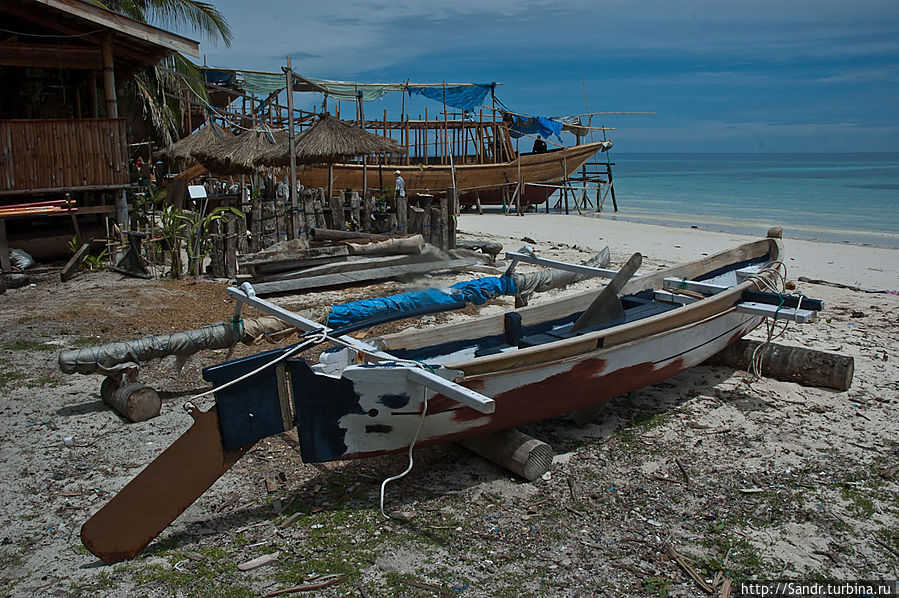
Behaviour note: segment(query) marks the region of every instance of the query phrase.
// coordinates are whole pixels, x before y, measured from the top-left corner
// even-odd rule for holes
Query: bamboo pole
[[[441,163],[445,165],[447,163],[448,147],[448,112],[446,102],[446,84],[444,80],[443,85],[443,111],[444,117],[443,140],[443,159]]]

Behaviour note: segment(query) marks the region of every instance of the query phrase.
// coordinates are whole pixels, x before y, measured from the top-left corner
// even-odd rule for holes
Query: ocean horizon
[[[618,211],[613,211],[611,197],[607,195],[601,212],[594,217],[762,236],[771,226],[783,226],[787,237],[828,242],[899,248],[899,153],[630,153],[618,152],[611,155]],[[550,207],[556,206],[557,195],[550,199]]]

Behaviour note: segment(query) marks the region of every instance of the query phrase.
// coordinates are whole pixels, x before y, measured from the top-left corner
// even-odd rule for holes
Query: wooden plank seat
[[[551,329],[539,331],[533,331],[528,335],[526,329],[518,334],[510,333],[510,324],[514,327],[514,319],[508,316],[517,315],[514,311],[506,314],[505,322],[506,332],[505,342],[481,347],[475,353],[475,357],[497,354],[514,347],[521,348],[532,347],[578,336],[588,333],[613,327],[645,318],[677,308],[677,304],[658,302],[644,296],[633,295],[620,298],[625,315],[623,318],[607,321],[592,327],[575,331],[571,330],[574,322],[580,314],[574,314],[569,322]]]

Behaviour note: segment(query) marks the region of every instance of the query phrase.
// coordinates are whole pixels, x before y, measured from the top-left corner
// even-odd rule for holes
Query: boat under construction
[[[613,197],[611,161],[596,158],[612,147],[612,140],[605,137],[609,129],[591,124],[595,113],[563,117],[544,117],[517,113],[507,108],[496,96],[497,83],[362,83],[313,79],[285,68],[283,73],[205,68],[200,71],[208,93],[208,103],[194,101],[184,116],[186,130],[193,130],[202,118],[223,129],[239,133],[251,130],[271,131],[272,143],[286,142],[288,129],[299,139],[327,111],[344,122],[393,141],[401,151],[373,156],[342,156],[337,162],[297,164],[297,177],[302,186],[334,190],[363,189],[377,195],[390,194],[394,188],[394,173],[400,171],[407,193],[413,199],[420,194],[439,195],[454,187],[461,206],[501,205],[521,209],[542,204],[554,193],[572,198],[599,207],[609,193]],[[386,108],[380,120],[365,116],[366,104],[391,92],[402,93],[399,118],[389,119]],[[295,108],[292,94],[282,93],[289,87],[295,92],[321,93],[325,101],[309,110]],[[417,95],[442,103],[442,108],[413,115],[405,100]],[[571,133],[576,141],[571,146],[562,144],[561,132]],[[198,176],[198,167],[184,172],[185,178]],[[598,135],[601,140],[586,141]]]

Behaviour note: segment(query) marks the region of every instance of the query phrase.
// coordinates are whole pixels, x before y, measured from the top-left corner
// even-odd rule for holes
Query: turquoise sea
[[[771,225],[782,225],[787,237],[899,248],[899,153],[821,154],[660,154],[612,153],[613,171],[619,211],[615,213],[608,198],[599,217],[748,234],[763,234]]]

